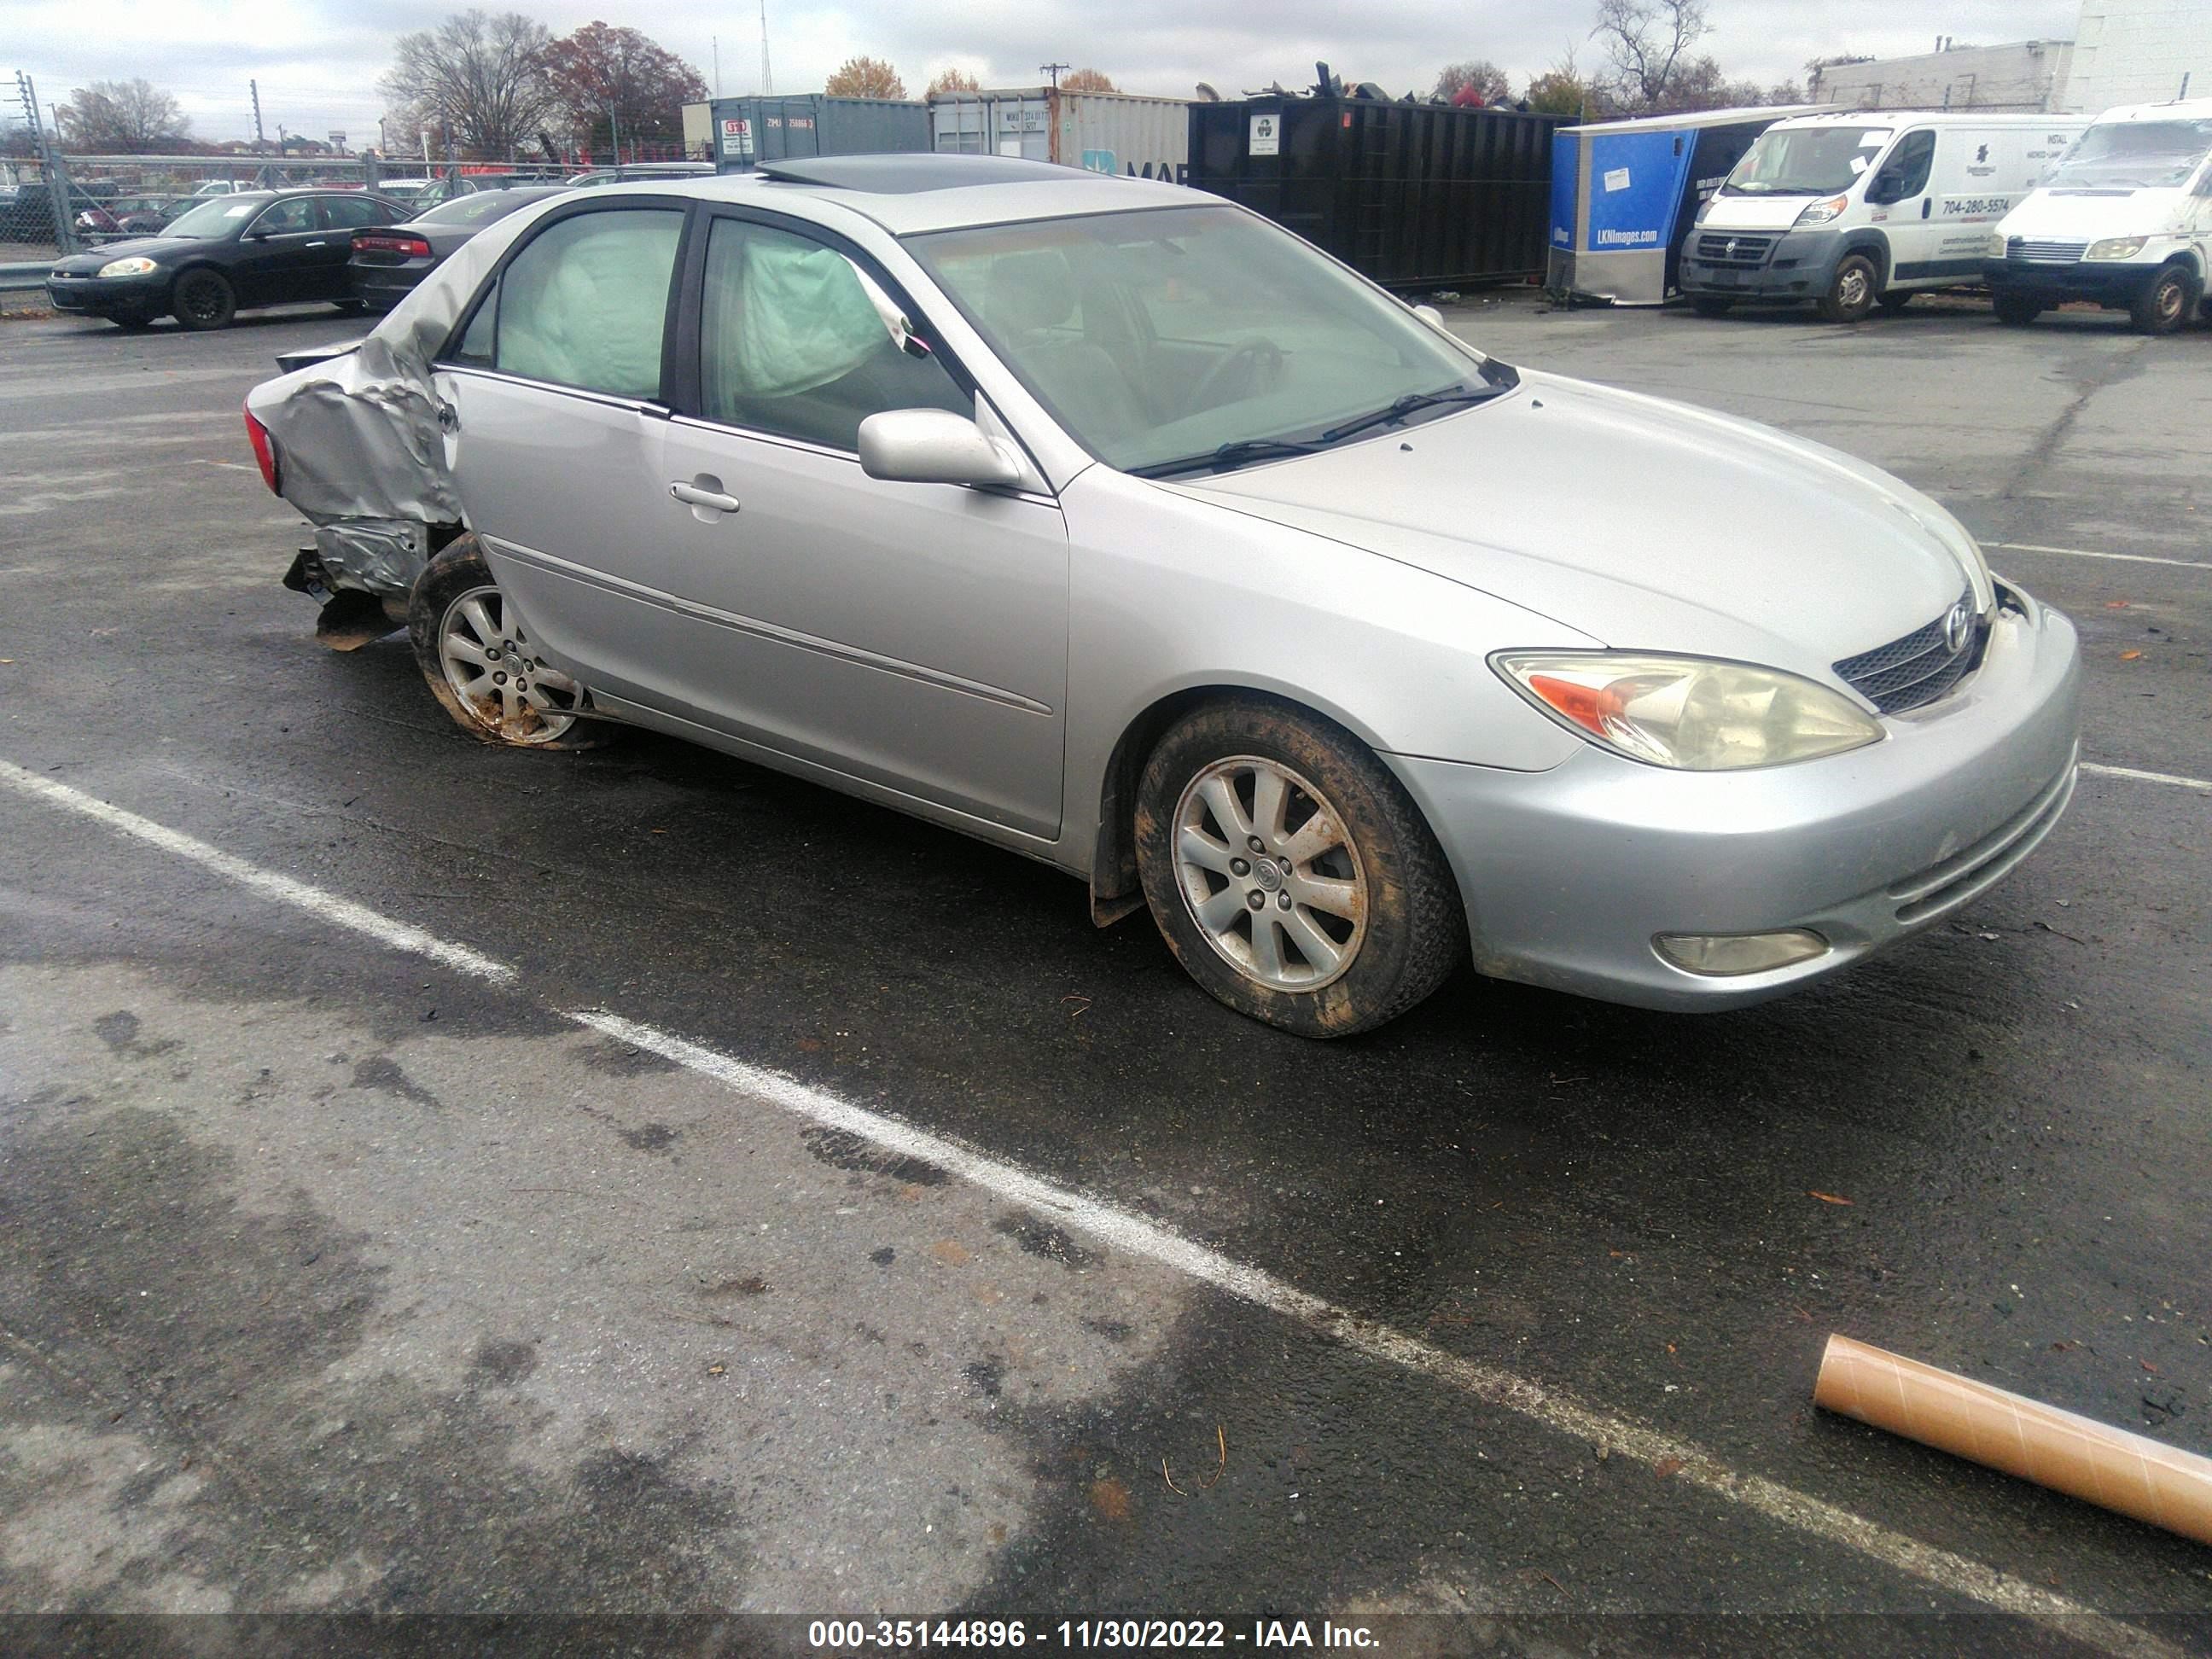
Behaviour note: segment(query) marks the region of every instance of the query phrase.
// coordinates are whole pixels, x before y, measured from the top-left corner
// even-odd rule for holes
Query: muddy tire
[[[1863,319],[1874,307],[1880,286],[1880,274],[1873,259],[1864,254],[1850,253],[1839,259],[1827,292],[1815,303],[1820,318],[1831,323],[1854,324]]]
[[[1467,921],[1457,888],[1434,836],[1396,780],[1371,751],[1340,727],[1285,702],[1252,695],[1206,705],[1163,735],[1149,757],[1139,785],[1133,836],[1145,899],[1172,953],[1200,987],[1231,1009],[1304,1036],[1335,1038],[1371,1030],[1411,1008],[1435,990],[1464,953]]]
[[[2159,270],[2130,307],[2130,319],[2136,331],[2148,335],[2165,335],[2178,329],[2194,313],[2202,294],[2196,277],[2185,265],[2170,264]]]
[[[1692,308],[1698,316],[1707,319],[1725,317],[1732,310],[1735,301],[1731,296],[1700,295],[1692,296]]]
[[[2043,306],[2029,296],[2002,294],[1992,296],[1993,311],[1999,323],[2008,326],[2021,327],[2032,325],[2043,311]]]
[[[229,281],[219,271],[203,266],[186,270],[179,276],[171,295],[172,314],[184,329],[198,331],[226,328],[234,318],[237,295]]]
[[[463,535],[430,561],[415,583],[409,604],[408,632],[416,662],[434,696],[463,731],[485,744],[564,751],[599,747],[612,740],[618,728],[588,716],[589,696],[576,682],[537,657],[523,620],[498,587],[471,535]]]

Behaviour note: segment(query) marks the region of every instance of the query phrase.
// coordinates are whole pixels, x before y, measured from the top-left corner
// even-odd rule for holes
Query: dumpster
[[[848,98],[813,94],[787,96],[752,96],[722,99],[684,106],[684,128],[687,152],[702,133],[718,173],[750,172],[757,162],[811,156],[904,151],[926,152],[931,148],[928,106],[921,101]]]
[[[1766,127],[1788,116],[1815,112],[1831,106],[1802,105],[1700,112],[1562,128],[1553,135],[1550,228],[1546,287],[1561,298],[1648,305],[1662,304],[1676,290],[1680,252],[1698,209]]]
[[[1569,118],[1492,108],[1463,108],[1352,96],[1268,97],[1189,106],[1189,185],[1240,203],[1290,228],[1383,285],[1409,289],[1534,279],[1544,274],[1553,131]]]
[[[997,155],[1051,161],[1098,171],[1182,183],[1187,170],[1189,125],[1187,100],[1037,88],[932,94],[928,100],[934,149],[940,152]]]

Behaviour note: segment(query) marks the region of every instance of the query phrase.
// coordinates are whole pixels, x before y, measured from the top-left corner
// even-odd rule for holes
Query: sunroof
[[[761,163],[757,170],[770,180],[878,194],[905,194],[1004,183],[1070,180],[1104,175],[1048,162],[991,155],[895,153],[789,159]]]

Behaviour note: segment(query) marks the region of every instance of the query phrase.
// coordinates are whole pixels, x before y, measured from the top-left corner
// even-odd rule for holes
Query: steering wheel
[[[1285,354],[1273,341],[1260,337],[1240,341],[1207,368],[1194,387],[1188,401],[1193,413],[1242,398],[1264,383],[1271,385],[1279,377]]]

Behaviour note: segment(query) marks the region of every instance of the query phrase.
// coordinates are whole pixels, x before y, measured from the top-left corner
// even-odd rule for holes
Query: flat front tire
[[[611,740],[615,727],[586,717],[589,700],[578,683],[540,658],[520,613],[497,586],[471,534],[458,538],[428,563],[414,585],[409,605],[409,637],[419,668],[434,696],[461,729],[483,743],[542,750],[572,750],[599,746]]]
[[[1374,1029],[1415,1006],[1439,985],[1463,953],[1467,921],[1456,886],[1434,836],[1396,780],[1370,750],[1334,724],[1282,702],[1255,696],[1207,704],[1170,727],[1152,750],[1139,781],[1134,828],[1139,874],[1148,906],[1173,954],[1203,988],[1231,1009],[1304,1036],[1334,1038]]]
[[[1846,254],[1838,264],[1828,290],[1817,302],[1818,313],[1826,321],[1842,324],[1856,323],[1864,319],[1875,305],[1879,289],[1879,273],[1873,260],[1864,254]]]

